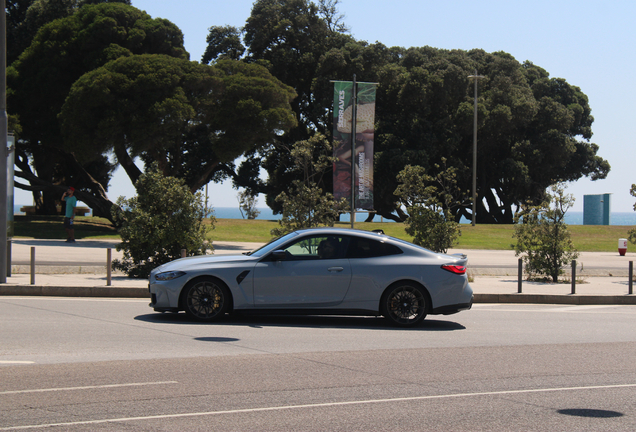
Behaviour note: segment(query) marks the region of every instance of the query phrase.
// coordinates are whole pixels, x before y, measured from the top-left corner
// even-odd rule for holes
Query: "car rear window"
[[[368,258],[402,254],[403,252],[400,248],[394,245],[380,241],[366,238],[352,237],[349,246],[347,253],[347,258]]]

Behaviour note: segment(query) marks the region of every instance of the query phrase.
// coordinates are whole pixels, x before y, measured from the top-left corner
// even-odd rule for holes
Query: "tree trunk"
[[[18,152],[16,160],[16,164],[20,170],[15,172],[15,176],[28,181],[30,185],[14,182],[17,188],[33,192],[34,197],[44,196],[49,198],[43,199],[38,211],[38,203],[36,199],[36,213],[41,214],[57,214],[55,203],[67,189],[70,184],[56,184],[42,176],[37,175],[31,170],[26,153]],[[114,205],[107,197],[104,187],[91,176],[79,163],[72,154],[64,153],[64,165],[73,175],[73,180],[82,185],[82,190],[78,190],[75,195],[92,209],[94,215],[106,218],[112,223],[114,222],[111,213],[111,209]],[[45,165],[44,169],[47,175],[53,173]],[[52,205],[52,209],[46,206],[48,201]]]

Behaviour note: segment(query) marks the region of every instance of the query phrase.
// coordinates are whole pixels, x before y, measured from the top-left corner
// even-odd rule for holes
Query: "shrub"
[[[628,230],[628,239],[632,244],[636,244],[636,228]],[[630,194],[634,197],[636,197],[636,184],[632,184],[632,185],[630,189]],[[635,211],[636,209],[636,205],[635,203],[633,207]]]
[[[452,219],[452,209],[460,205],[458,198],[462,192],[457,188],[456,173],[456,168],[434,165],[439,172],[436,176],[429,175],[423,167],[407,165],[398,175],[397,179],[400,184],[394,193],[405,207],[409,216],[405,222],[405,232],[414,237],[414,243],[437,252],[446,253],[448,249],[455,245],[461,232],[459,224]],[[446,160],[442,159],[444,165]]]
[[[283,208],[282,217],[279,223],[279,227],[272,230],[271,233],[274,236],[280,236],[292,231],[305,228],[324,226],[333,226],[339,215],[339,213],[345,211],[348,207],[346,200],[336,201],[331,193],[325,193],[315,184],[306,185],[302,182],[297,180],[293,182],[289,195],[284,192],[277,196],[276,201],[281,202]]]
[[[121,243],[116,247],[118,251],[123,251],[123,259],[113,261],[113,269],[121,270],[131,277],[147,277],[151,270],[162,264],[181,257],[181,250],[186,248],[188,255],[201,255],[207,252],[208,247],[205,237],[207,229],[203,222],[205,211],[200,193],[194,194],[188,189],[183,180],[162,176],[154,166],[147,172],[141,175],[135,186],[139,195],[130,199],[119,198],[113,210],[113,216],[120,228]],[[210,218],[213,227],[214,218]]]
[[[559,277],[563,272],[562,267],[578,257],[578,253],[575,249],[571,240],[570,234],[564,221],[567,210],[573,206],[574,198],[570,195],[565,195],[563,185],[559,183],[550,188],[543,203],[537,206],[527,205],[522,206],[521,210],[515,217],[517,223],[513,237],[517,239],[517,243],[513,247],[517,256],[524,254],[523,259],[526,271],[530,276],[537,275],[544,275],[550,277],[553,282],[557,282]]]
[[[298,229],[323,226],[333,226],[340,214],[350,208],[345,198],[336,201],[331,193],[325,193],[319,185],[322,178],[333,163],[332,148],[327,139],[322,134],[316,134],[308,140],[295,142],[290,152],[296,168],[300,172],[302,172],[303,180],[294,180],[291,184],[289,190],[281,193],[276,197],[276,201],[282,203],[282,218],[279,222],[279,227],[270,231],[273,236],[279,236]]]
[[[446,253],[448,249],[456,244],[459,234],[459,224],[453,221],[446,220],[443,214],[431,209],[418,204],[407,209],[409,216],[405,224],[405,229],[406,233],[414,237],[413,243],[427,248],[437,252]]]

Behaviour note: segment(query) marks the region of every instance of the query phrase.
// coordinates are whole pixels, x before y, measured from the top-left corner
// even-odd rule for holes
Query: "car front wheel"
[[[425,317],[427,313],[427,297],[423,288],[410,283],[398,283],[387,289],[381,301],[381,312],[383,316],[390,320],[393,324],[406,327],[415,325],[421,322]]]
[[[228,288],[221,282],[212,278],[205,278],[193,281],[184,288],[183,294],[183,307],[187,315],[196,320],[209,322],[218,320],[231,310],[231,296]]]

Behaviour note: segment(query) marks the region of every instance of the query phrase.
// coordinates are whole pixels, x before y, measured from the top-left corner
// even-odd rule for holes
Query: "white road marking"
[[[36,362],[30,361],[0,361],[0,365],[7,364],[33,364]]]
[[[31,393],[56,392],[63,391],[69,391],[86,390],[97,389],[120,388],[124,387],[145,386],[155,385],[176,384],[179,382],[175,381],[166,381],[164,382],[155,382],[133,383],[114,384],[108,385],[87,386],[77,387],[56,388],[38,389],[24,390],[6,391],[0,392],[0,395],[20,394]]]
[[[491,396],[538,393],[608,389],[636,387],[636,384],[620,384],[616,385],[590,386],[535,389],[466,393],[410,397],[351,401],[297,405],[292,405],[269,407],[216,411],[161,415],[138,417],[128,417],[109,419],[93,420],[73,422],[18,426],[0,428],[0,431],[22,430],[66,426],[91,425],[111,423],[167,419],[172,419],[219,415],[281,411],[286,410],[319,408],[370,404],[442,399],[459,398],[482,396]]]
[[[615,308],[621,305],[574,305],[567,307],[559,307],[548,310],[554,312],[574,312],[590,310],[594,310],[611,308]]]
[[[28,300],[51,301],[69,301],[92,302],[112,302],[147,303],[149,302],[150,298],[128,298],[124,297],[116,298],[92,297],[66,297],[44,296],[29,296],[25,297],[13,296],[2,296],[0,299],[13,300]]]
[[[586,312],[604,309],[621,309],[621,311],[606,311],[607,313],[618,314],[622,314],[625,307],[633,309],[635,305],[621,305],[617,304],[597,305],[564,305],[534,304],[528,303],[524,304],[508,303],[502,303],[498,304],[473,304],[471,311],[498,312],[522,312],[535,313],[558,312]],[[528,306],[526,309],[522,306]],[[532,306],[536,307],[533,310]]]

